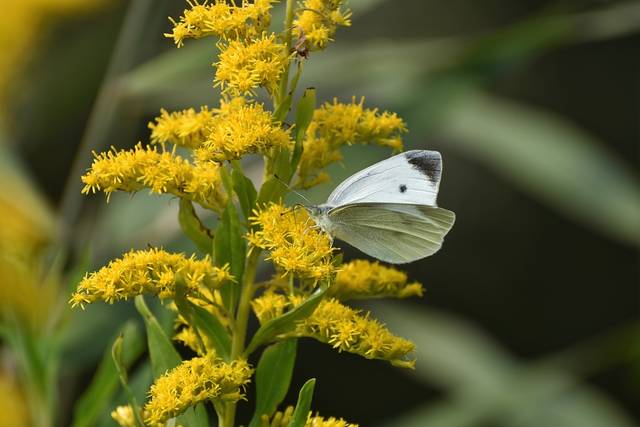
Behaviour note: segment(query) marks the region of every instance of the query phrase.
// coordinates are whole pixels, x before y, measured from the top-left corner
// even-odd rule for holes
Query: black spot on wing
[[[399,189],[401,193],[405,193],[407,189],[407,186],[403,184],[402,183],[399,187]]]
[[[435,156],[426,151],[415,150],[404,153],[408,162],[416,169],[426,176],[434,184],[438,182],[441,172],[441,160],[439,156]]]

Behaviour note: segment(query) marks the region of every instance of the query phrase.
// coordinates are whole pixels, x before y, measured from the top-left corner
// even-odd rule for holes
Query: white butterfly
[[[408,263],[432,255],[441,248],[444,237],[453,226],[455,219],[453,212],[437,207],[436,203],[442,168],[442,160],[439,151],[411,150],[377,163],[353,175],[341,183],[330,195],[326,203],[308,208],[310,214],[318,226],[331,236],[344,241],[373,257],[389,263]]]

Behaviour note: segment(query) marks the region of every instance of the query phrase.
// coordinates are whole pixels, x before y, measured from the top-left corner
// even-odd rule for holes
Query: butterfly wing
[[[368,255],[389,263],[408,263],[432,255],[441,248],[444,238],[455,222],[455,213],[442,208],[420,205],[381,203],[359,203],[337,207],[328,212],[330,223],[329,231],[331,235],[352,245]]]
[[[391,203],[435,206],[440,182],[442,167],[442,160],[439,152],[424,150],[412,150],[397,155],[377,163],[353,175],[341,183],[330,195],[326,204],[330,206],[338,206],[357,203]]]

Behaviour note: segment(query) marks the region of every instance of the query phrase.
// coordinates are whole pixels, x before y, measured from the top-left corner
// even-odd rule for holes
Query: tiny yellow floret
[[[150,399],[144,408],[145,423],[154,426],[162,425],[168,420],[180,414],[190,407],[209,400],[214,400],[220,402],[236,402],[244,397],[244,387],[249,383],[252,371],[246,361],[240,359],[227,363],[210,355],[198,357],[185,361],[156,380],[149,390]]]
[[[328,102],[314,111],[313,118],[307,130],[303,144],[304,149],[298,169],[299,177],[297,185],[304,188],[308,188],[328,180],[328,176],[322,172],[325,167],[332,163],[342,160],[341,147],[354,144],[369,144],[389,147],[395,151],[401,151],[403,146],[401,135],[407,131],[404,121],[394,113],[386,112],[380,112],[376,109],[369,109],[364,107],[364,97],[358,103],[354,97],[350,104],[340,103],[335,98],[332,104]]]
[[[358,424],[349,423],[341,418],[337,418],[331,417],[327,418],[323,417],[318,414],[314,415],[310,411],[304,427],[358,427]],[[293,418],[294,409],[292,406],[288,406],[284,411],[277,411],[270,419],[267,415],[262,415],[260,427],[284,427],[289,426]]]
[[[151,143],[155,143],[163,145],[168,143],[193,149],[198,148],[207,139],[208,131],[214,112],[206,107],[201,107],[199,112],[192,108],[180,111],[170,113],[164,109],[161,110],[161,115],[147,125],[151,131]]]
[[[209,123],[207,135],[201,146],[195,150],[195,157],[198,163],[203,163],[209,161],[214,161],[218,162],[226,160],[238,159],[246,154],[255,153],[268,154],[270,149],[291,147],[293,143],[288,130],[284,130],[279,123],[275,123],[270,112],[265,110],[262,104],[255,102],[247,102],[244,98],[238,97],[227,101],[223,101],[217,114]]]
[[[291,55],[286,54],[285,45],[277,42],[275,34],[264,34],[248,41],[232,40],[227,43],[220,43],[219,61],[215,63],[216,71],[213,85],[220,87],[223,94],[235,96],[255,95],[256,89],[263,86],[269,94],[275,93],[278,87],[280,78],[289,62]]]
[[[286,274],[294,274],[300,277],[316,280],[325,279],[335,272],[335,268],[332,262],[332,256],[333,250],[328,236],[313,227],[313,222],[305,210],[288,208],[280,204],[272,204],[267,207],[254,212],[254,216],[250,218],[251,223],[259,229],[249,232],[248,239],[253,246],[270,251],[269,257],[275,264],[283,269]]]
[[[351,26],[351,11],[348,9],[342,9],[344,1],[340,0],[305,0],[301,5],[294,21],[294,33],[299,39],[304,36],[308,50],[322,50],[332,41],[338,26]]]
[[[179,156],[167,151],[159,151],[154,147],[143,147],[140,143],[131,150],[124,150],[118,151],[114,148],[109,152],[98,154],[94,153],[94,160],[90,168],[81,180],[85,185],[82,191],[85,194],[103,191],[108,198],[114,191],[135,192],[147,188],[154,194],[171,194],[191,200],[198,203],[204,207],[220,213],[226,204],[227,196],[223,191],[219,171],[220,165],[215,163],[199,164],[193,164]]]
[[[181,47],[185,39],[190,38],[196,39],[208,36],[215,36],[225,40],[250,38],[258,36],[270,26],[270,10],[275,0],[256,0],[252,2],[242,0],[240,5],[231,4],[226,0],[215,0],[208,5],[206,1],[202,4],[195,0],[189,1],[190,9],[186,9],[178,21],[170,19],[174,26],[171,33],[166,33],[165,37],[172,38],[177,46]]]
[[[419,282],[408,283],[407,274],[394,268],[382,265],[378,262],[372,262],[364,260],[354,260],[341,266],[332,285],[327,291],[327,295],[335,297],[342,301],[352,299],[393,297],[398,298],[405,298],[415,296],[421,297],[423,293],[423,287]]]
[[[81,281],[70,302],[73,306],[81,306],[101,300],[110,304],[119,300],[123,300],[147,293],[155,294],[162,298],[171,298],[175,296],[178,284],[184,286],[187,295],[195,296],[219,287],[225,282],[233,279],[227,267],[219,268],[213,265],[208,255],[203,259],[199,260],[192,256],[188,258],[182,253],[170,253],[158,248],[153,248],[148,250],[130,251],[121,258],[113,261],[98,271],[86,275]]]
[[[132,407],[129,405],[115,407],[117,408],[111,412],[111,416],[114,421],[121,427],[137,427],[135,416]]]

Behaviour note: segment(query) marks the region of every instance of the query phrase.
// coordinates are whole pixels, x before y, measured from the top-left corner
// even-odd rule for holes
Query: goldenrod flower
[[[216,64],[215,85],[219,86],[224,94],[229,94],[234,96],[249,95],[255,94],[255,90],[260,87],[264,87],[270,94],[277,90],[280,78],[290,58],[286,51],[285,45],[277,42],[274,34],[264,34],[249,41],[233,40],[219,45],[220,49],[219,60]]]
[[[209,124],[207,136],[201,147],[195,150],[195,155],[198,162],[212,161],[220,161],[239,158],[246,154],[258,152],[265,153],[272,148],[291,146],[293,144],[288,131],[283,130],[279,123],[274,123],[270,112],[264,110],[263,104],[247,102],[243,98],[239,97],[227,102],[223,102],[217,115],[212,118]]]
[[[153,426],[161,424],[183,412],[188,408],[208,400],[227,401],[235,402],[244,397],[244,387],[249,383],[252,371],[245,360],[235,360],[229,364],[209,355],[204,357],[197,357],[182,363],[155,381],[150,390],[150,399],[144,408],[145,423]]]
[[[381,323],[371,318],[368,313],[362,315],[359,311],[344,305],[334,298],[330,298],[322,301],[312,315],[299,323],[292,335],[298,337],[310,337],[331,345],[340,351],[345,351],[363,356],[369,359],[380,359],[390,361],[394,366],[412,368],[416,362],[410,357],[415,348],[412,342],[394,335]],[[253,300],[252,305],[260,322],[263,323],[271,319],[271,314],[282,315],[275,308],[281,302],[268,293]],[[289,309],[298,305],[304,300],[299,297],[288,297],[288,303]],[[259,300],[267,298],[264,302]]]
[[[305,37],[307,46],[310,50],[321,50],[325,48],[330,41],[332,41],[338,26],[350,26],[351,11],[348,9],[342,10],[343,0],[304,0],[298,12],[294,21],[294,33],[298,38]]]
[[[114,410],[110,414],[113,420],[121,427],[137,427],[137,425],[132,407],[129,405],[125,405],[123,406],[119,406]]]
[[[332,250],[331,243],[327,235],[313,227],[313,222],[305,210],[291,209],[279,204],[273,204],[259,211],[254,211],[254,216],[250,218],[251,223],[260,229],[249,232],[248,239],[253,246],[270,251],[269,259],[284,270],[286,274],[294,274],[300,277],[318,280],[330,276],[335,270],[332,260]]]
[[[292,406],[288,406],[284,411],[278,411],[269,419],[267,415],[262,415],[260,427],[285,427],[289,425],[292,420],[294,409]],[[310,412],[304,427],[358,427],[358,424],[350,423],[342,419],[338,419],[333,417],[325,418],[317,414],[314,417]]]
[[[327,291],[327,295],[335,297],[341,300],[364,298],[392,297],[403,298],[414,296],[422,296],[423,292],[422,286],[419,282],[407,283],[407,274],[394,268],[384,266],[377,262],[371,262],[364,260],[355,260],[341,266],[332,285]]]
[[[254,312],[261,324],[271,319],[279,317],[283,314],[290,305],[289,299],[284,295],[278,293],[267,291],[259,297],[252,300],[251,304]]]
[[[148,187],[151,193],[161,194],[166,193],[189,199],[217,212],[221,212],[226,203],[227,197],[222,188],[218,164],[212,163],[194,165],[181,157],[165,151],[160,152],[155,149],[137,144],[134,149],[117,151],[113,149],[105,153],[94,154],[95,158],[90,169],[81,179],[85,185],[82,191],[85,195],[91,192],[102,191],[108,196],[115,191],[135,192]]]
[[[181,47],[185,38],[200,38],[208,36],[216,36],[223,39],[243,39],[257,37],[270,26],[270,10],[275,0],[257,0],[250,2],[243,0],[240,5],[231,4],[226,0],[216,0],[210,4],[199,4],[197,0],[188,1],[190,8],[184,11],[178,22],[170,18],[174,26],[172,32],[165,34],[166,37],[173,38],[176,45]]]
[[[212,119],[214,112],[203,106],[198,113],[193,107],[186,110],[170,113],[163,109],[161,111],[161,115],[155,119],[155,123],[151,121],[148,126],[151,130],[151,142],[161,144],[171,143],[177,145],[193,149],[201,146],[208,134],[209,123]]]
[[[17,383],[9,372],[4,369],[0,371],[0,414],[2,414],[0,418],[0,425],[4,427],[23,426],[27,426],[32,425],[30,420],[28,403],[25,395]]]
[[[343,159],[339,149],[344,145],[361,144],[372,144],[390,147],[395,151],[401,151],[403,145],[400,135],[406,131],[406,126],[403,120],[394,113],[364,108],[364,97],[357,103],[354,96],[350,104],[340,103],[335,98],[332,104],[328,102],[314,111],[313,118],[307,130],[303,144],[304,150],[299,166],[299,178],[298,185],[307,188],[328,180],[328,176],[322,173],[322,169],[332,163]]]
[[[157,294],[161,299],[174,297],[178,284],[185,286],[187,295],[196,296],[221,286],[225,281],[232,280],[227,268],[214,267],[207,255],[203,260],[198,260],[192,255],[189,259],[183,254],[169,253],[161,249],[153,248],[148,250],[130,251],[121,258],[110,262],[106,267],[85,276],[72,296],[70,301],[73,306],[82,305],[102,300],[110,304],[119,300],[123,300],[146,293]]]

